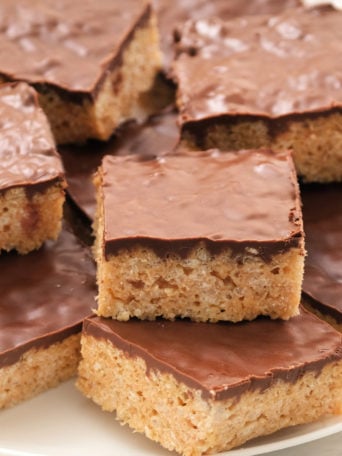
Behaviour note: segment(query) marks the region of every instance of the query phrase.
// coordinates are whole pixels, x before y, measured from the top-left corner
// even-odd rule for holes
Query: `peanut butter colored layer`
[[[8,80],[22,80],[39,85],[51,85],[76,99],[77,95],[93,97],[104,76],[121,58],[124,49],[136,27],[145,21],[151,11],[147,0],[128,0],[124,3],[110,0],[38,0],[34,1],[28,0],[3,0],[0,5],[0,74]]]
[[[172,321],[149,321],[133,320],[123,322],[97,317],[92,317],[85,320],[82,333],[111,343],[126,353],[127,357],[141,357],[146,361],[147,371],[158,370],[162,372],[169,372],[182,382],[194,388],[202,390],[203,396],[217,400],[221,400],[239,395],[248,390],[264,390],[271,386],[278,379],[294,383],[307,371],[314,371],[318,374],[326,364],[342,358],[342,336],[328,325],[302,309],[299,315],[287,321],[273,320],[261,318],[251,322],[235,323],[197,323],[184,320]]]
[[[272,120],[269,126],[271,133],[281,127],[277,125],[276,119],[304,114],[328,113],[342,110],[342,61],[339,57],[342,52],[342,12],[336,11],[328,6],[307,11],[301,10],[289,10],[280,15],[270,16],[253,16],[226,21],[215,18],[190,22],[179,31],[177,49],[179,56],[174,65],[174,78],[179,85],[178,100],[180,111],[180,123],[195,131],[200,138],[201,132],[201,122],[210,123],[226,116],[241,116],[259,117]]]
[[[64,228],[57,242],[47,241],[41,249],[26,255],[19,255],[14,252],[2,253],[0,257],[0,287],[1,291],[0,308],[0,367],[13,364],[19,360],[21,355],[32,347],[47,347],[54,343],[62,340],[72,334],[80,332],[83,319],[90,315],[95,305],[96,288],[95,283],[95,268],[89,251],[78,242],[75,237],[68,229]]]
[[[25,83],[4,84],[0,88],[0,192],[14,187],[23,186],[30,192],[39,191],[59,180],[64,180],[64,172],[61,159],[56,150],[49,124],[42,110],[38,105],[36,92]]]
[[[308,254],[306,260],[303,288],[304,292],[312,298],[311,305],[324,314],[332,316],[338,323],[342,323],[342,184],[330,184],[328,185],[303,185],[301,191],[303,203],[303,213],[306,238],[306,243]]]
[[[204,241],[208,249],[214,253],[228,247],[238,254],[250,248],[266,260],[274,254],[302,245],[302,221],[298,186],[291,156],[287,153],[275,154],[268,150],[221,153],[217,151],[184,153],[143,160],[138,157],[104,157],[102,169],[102,190],[104,209],[104,251],[106,256],[117,253],[121,249],[136,245],[147,245],[161,256],[176,252],[184,258],[199,241]]]

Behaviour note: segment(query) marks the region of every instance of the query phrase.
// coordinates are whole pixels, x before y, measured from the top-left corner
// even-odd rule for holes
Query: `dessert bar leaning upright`
[[[186,321],[150,321],[132,320],[124,322],[96,317],[85,320],[81,339],[82,351],[78,382],[81,391],[107,411],[116,411],[116,418],[171,450],[175,450],[185,456],[195,456],[227,450],[257,436],[266,435],[284,427],[311,422],[326,414],[342,412],[342,336],[327,324],[302,309],[299,315],[287,321],[260,318],[252,322],[211,324]]]
[[[303,298],[305,306],[331,324],[342,333],[342,182],[326,185],[321,184],[311,185],[302,185],[301,192],[303,203],[303,214],[308,255],[306,261],[303,285]]]
[[[142,116],[144,94],[153,86],[155,77],[161,65],[161,61],[155,17],[149,2],[144,0],[128,0],[123,2],[108,0],[58,0],[37,0],[33,2],[29,0],[3,0],[0,5],[0,77],[5,81],[22,80],[34,85],[40,95],[40,101],[49,118],[57,143],[83,142],[88,138],[108,139],[116,127],[127,118]]]
[[[90,141],[86,144],[78,145],[73,144],[60,146],[59,150],[65,169],[65,173],[68,186],[68,194],[76,205],[89,220],[93,221],[96,210],[96,193],[93,181],[93,175],[101,164],[102,158],[106,155],[130,155],[134,154],[144,156],[148,155],[152,149],[156,155],[162,154],[166,150],[172,150],[178,145],[179,139],[179,129],[177,123],[177,112],[173,109],[165,109],[160,114],[152,116],[145,122],[141,124],[134,121],[127,122],[119,128],[109,141],[103,142],[98,142]]]
[[[96,178],[98,205],[96,220],[96,241],[95,254],[97,263],[98,301],[98,315],[125,320],[134,317],[145,319],[185,317],[200,321],[208,321],[253,319],[259,314],[286,319],[298,313],[303,272],[304,253],[302,222],[298,186],[291,156],[287,153],[276,154],[268,150],[249,150],[222,154],[216,151],[180,153],[150,159],[135,157],[105,157]]]
[[[1,294],[0,301],[0,409],[12,406],[44,391],[75,375],[80,357],[80,333],[83,319],[91,314],[95,303],[95,268],[89,251],[78,242],[69,228],[65,226],[57,242],[49,241],[39,250],[23,256],[15,252],[3,253],[0,257],[0,266],[1,270],[0,281]]]
[[[0,251],[15,249],[22,254],[39,247],[46,239],[55,239],[61,230],[62,209],[65,197],[64,192],[65,182],[62,162],[56,150],[55,145],[48,122],[42,110],[38,105],[36,92],[25,83],[4,84],[0,88]]]
[[[323,7],[312,10],[290,10],[275,16],[253,16],[227,21],[213,18],[190,22],[179,32],[177,49],[179,56],[174,64],[173,73],[178,86],[177,101],[180,112],[180,122],[184,140],[194,148],[206,149],[216,147],[225,150],[262,147],[270,147],[277,150],[292,149],[297,172],[304,180],[324,182],[342,180],[342,60],[340,56],[342,52],[342,12],[329,7]]]

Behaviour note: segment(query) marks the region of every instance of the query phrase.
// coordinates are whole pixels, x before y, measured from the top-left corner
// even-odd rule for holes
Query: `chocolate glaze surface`
[[[56,150],[49,124],[41,108],[38,106],[36,92],[25,83],[5,84],[0,87],[0,192],[18,186],[25,186],[30,192],[44,188],[44,184],[48,185],[64,178],[64,172],[61,159]]]
[[[290,153],[275,154],[270,151],[246,151],[223,153],[214,150],[210,152],[187,152],[145,160],[134,157],[104,157],[101,173],[104,210],[104,250],[106,255],[115,254],[121,249],[139,244],[148,245],[161,256],[175,251],[182,256],[187,256],[190,250],[200,241],[204,241],[208,249],[215,251],[228,246],[233,250],[240,252],[249,247],[258,249],[255,253],[265,258],[295,246],[302,245],[302,223],[298,187]]]
[[[95,305],[96,288],[95,283],[95,267],[88,250],[80,244],[69,230],[65,226],[57,242],[47,241],[41,249],[26,255],[19,255],[14,252],[0,254],[0,287],[1,291],[0,304],[0,367],[10,365],[18,361],[23,353],[33,347],[46,347],[71,335],[80,331],[82,322],[85,317],[90,315]]]
[[[288,382],[295,382],[307,371],[319,372],[328,363],[342,358],[342,336],[328,325],[302,309],[300,315],[285,321],[260,318],[252,322],[233,323],[199,323],[183,320],[173,321],[145,321],[133,320],[123,322],[95,317],[85,320],[83,328],[84,334],[107,340],[126,353],[127,357],[142,357],[146,362],[148,371],[155,370],[172,373],[178,380],[194,388],[202,390],[203,396],[218,400],[238,396],[248,390],[264,390],[271,386],[278,379]]]
[[[227,21],[217,19],[206,19],[190,22],[181,30],[177,47],[179,56],[174,65],[173,72],[176,80],[179,85],[178,96],[181,124],[189,123],[206,119],[214,119],[220,116],[260,116],[266,119],[275,119],[293,115],[313,113],[325,113],[331,110],[342,110],[342,61],[339,57],[342,53],[342,12],[336,11],[329,7],[322,7],[311,10],[289,10],[277,16],[253,16]]]
[[[287,8],[298,6],[301,2],[299,0],[234,0],[174,0],[154,0],[154,5],[157,15],[160,32],[161,46],[164,56],[166,66],[169,66],[173,57],[173,33],[177,26],[181,27],[184,22],[191,18],[196,20],[214,16],[226,19],[233,18],[244,15],[267,14],[275,14]]]
[[[96,204],[95,188],[93,184],[93,174],[101,164],[102,158],[106,155],[117,155],[121,156],[135,154],[142,156],[152,156],[171,151],[175,148],[179,140],[179,130],[177,126],[177,115],[175,111],[171,110],[167,110],[161,114],[151,117],[148,121],[143,124],[139,124],[134,121],[131,121],[123,125],[117,130],[115,134],[108,142],[90,141],[85,145],[81,146],[60,146],[59,149],[65,167],[66,177],[68,185],[68,192],[73,200],[77,205],[90,220],[93,220],[95,214]]]
[[[90,93],[94,91],[108,70],[121,56],[122,51],[134,30],[150,14],[150,8],[145,0],[128,0],[124,3],[108,0],[34,0],[16,0],[2,0],[0,6],[0,74],[11,80],[23,80],[35,84],[49,84],[72,93],[77,92]]]
[[[301,189],[303,204],[304,225],[306,236],[306,243],[308,254],[306,260],[303,287],[303,291],[314,300],[309,302],[324,314],[330,314],[338,323],[342,323],[342,184],[331,184],[327,185],[303,185]]]

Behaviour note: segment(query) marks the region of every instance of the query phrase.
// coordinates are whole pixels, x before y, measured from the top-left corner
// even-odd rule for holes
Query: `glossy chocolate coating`
[[[309,302],[324,314],[330,314],[337,322],[342,323],[342,184],[331,184],[327,185],[302,185],[303,214],[306,237],[306,243],[308,254],[306,259],[303,290],[314,300]]]
[[[217,151],[180,153],[143,161],[137,157],[105,157],[102,166],[102,192],[104,208],[104,250],[106,255],[115,254],[122,248],[128,248],[137,244],[147,245],[163,256],[174,251],[184,257],[201,240],[205,242],[208,249],[214,252],[227,247],[240,252],[251,247],[257,249],[257,254],[265,258],[301,244],[302,226],[298,186],[290,153],[275,154],[268,150],[260,151],[252,150],[239,152],[221,153]]]
[[[109,341],[115,346],[124,351],[127,357],[142,357],[146,362],[148,371],[157,370],[171,373],[180,381],[194,388],[202,390],[203,396],[218,400],[238,396],[248,390],[264,390],[271,386],[278,379],[293,383],[308,371],[320,372],[323,367],[330,362],[342,358],[342,336],[328,325],[302,309],[300,315],[285,321],[260,318],[252,322],[233,323],[199,323],[183,320],[173,321],[146,321],[132,320],[124,322],[94,317],[85,320],[83,330],[84,334]]]
[[[121,57],[123,49],[137,26],[147,18],[151,10],[146,1],[128,0],[124,3],[110,0],[15,0],[2,0],[0,6],[0,74],[11,80],[23,80],[35,84],[48,84],[72,93],[87,93],[91,96],[106,73]]]
[[[325,113],[342,109],[342,61],[339,57],[342,53],[342,12],[336,11],[329,7],[324,7],[307,11],[301,10],[289,10],[278,16],[252,16],[231,21],[222,21],[217,18],[188,23],[182,30],[178,50],[180,54],[174,65],[174,76],[179,85],[178,98],[181,113],[180,124],[189,124],[204,120],[216,119],[223,116],[251,116],[274,120],[295,115]]]
[[[167,68],[172,61],[173,53],[173,34],[178,25],[181,27],[184,22],[191,18],[196,20],[211,17],[219,17],[225,19],[233,18],[244,15],[267,14],[275,14],[287,8],[298,6],[301,0],[224,0],[159,0],[154,0],[154,4],[158,19],[158,23],[160,31],[161,47],[164,54],[165,62]]]
[[[106,155],[121,155],[137,154],[141,156],[158,155],[165,152],[172,151],[179,141],[179,130],[176,123],[177,119],[177,114],[173,111],[167,110],[161,114],[151,117],[148,121],[143,124],[138,124],[134,121],[129,122],[121,126],[114,136],[106,143],[95,141],[89,141],[85,146],[63,146],[59,148],[65,168],[68,185],[68,192],[73,200],[89,219],[93,220],[95,214],[96,204],[95,188],[93,184],[93,174],[101,164],[102,158]]]
[[[25,83],[4,84],[0,88],[0,192],[14,187],[25,186],[29,192],[37,191],[58,180],[63,180],[64,172],[61,159],[56,150],[49,124],[42,110],[38,105],[35,91]]]
[[[64,228],[57,242],[48,240],[41,249],[25,255],[19,255],[14,252],[2,253],[0,257],[0,287],[1,291],[0,304],[0,367],[13,364],[18,361],[23,353],[34,347],[46,347],[71,335],[80,331],[82,322],[85,317],[90,315],[95,305],[96,288],[95,283],[95,267],[88,250],[80,244],[69,230]]]

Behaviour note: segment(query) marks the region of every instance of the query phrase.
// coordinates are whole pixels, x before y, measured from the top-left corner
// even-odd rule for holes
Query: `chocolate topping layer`
[[[173,33],[177,26],[181,26],[186,21],[191,18],[196,20],[214,16],[227,19],[245,15],[266,14],[275,14],[287,8],[298,6],[301,4],[300,0],[235,0],[172,0],[154,0],[154,5],[156,10],[160,32],[161,44],[167,67],[171,63],[173,55]]]
[[[0,74],[11,80],[23,80],[35,84],[48,84],[71,93],[84,93],[93,94],[104,75],[121,57],[123,49],[137,26],[150,15],[150,7],[145,0],[128,0],[124,3],[110,0],[35,0],[2,0],[0,6]]]
[[[326,364],[342,358],[342,336],[326,324],[302,309],[300,315],[286,321],[261,318],[251,322],[235,323],[197,323],[183,320],[173,321],[146,321],[132,320],[124,322],[94,317],[84,320],[83,333],[99,339],[109,340],[112,344],[125,352],[128,357],[142,357],[146,362],[148,371],[155,370],[170,372],[180,381],[196,389],[201,389],[204,397],[220,400],[239,395],[248,390],[267,389],[278,379],[293,383],[307,371],[314,371],[319,373]]]
[[[36,92],[25,83],[5,84],[0,87],[0,192],[14,187],[25,186],[31,192],[38,191],[58,180],[62,181],[64,176],[61,159],[56,150],[49,124],[41,108],[38,106]]]
[[[342,184],[331,184],[329,185],[302,185],[302,191],[304,224],[306,236],[306,243],[308,254],[306,260],[303,289],[313,300],[311,304],[316,307],[324,314],[330,314],[337,322],[342,323]]]
[[[275,154],[266,149],[226,153],[212,152],[196,152],[165,156],[150,160],[140,160],[134,157],[104,157],[102,169],[102,187],[104,206],[104,255],[116,254],[121,248],[128,248],[137,244],[147,245],[162,256],[175,252],[182,256],[187,256],[192,248],[202,240],[212,252],[228,247],[239,252],[249,248],[257,249],[254,253],[266,258],[274,254],[302,244],[302,226],[298,187],[290,153]]]
[[[179,130],[176,123],[177,119],[177,114],[173,111],[168,111],[159,115],[153,116],[145,124],[138,124],[132,121],[121,126],[114,136],[106,143],[94,141],[89,141],[85,146],[64,146],[59,148],[66,171],[66,177],[68,185],[68,192],[73,200],[91,220],[94,218],[96,206],[95,188],[92,181],[94,173],[100,165],[103,157],[106,155],[121,155],[137,154],[143,156],[154,155],[158,155],[167,151],[173,151],[179,140]]]
[[[179,86],[178,97],[181,114],[180,119],[181,124],[207,119],[213,119],[219,116],[260,116],[266,119],[276,119],[284,116],[313,113],[323,113],[335,109],[342,110],[342,61],[339,57],[342,53],[342,13],[327,7],[307,11],[301,10],[289,10],[278,16],[253,16],[227,21],[223,21],[217,18],[189,22],[181,31],[177,48],[180,54],[174,65],[174,75]]]
[[[80,331],[82,320],[90,314],[95,305],[96,288],[95,283],[95,267],[88,250],[80,245],[72,233],[64,228],[57,242],[47,241],[41,249],[26,255],[19,255],[14,252],[0,254],[0,287],[1,291],[0,304],[0,368],[17,362],[23,353],[33,347],[46,347],[71,335]]]

